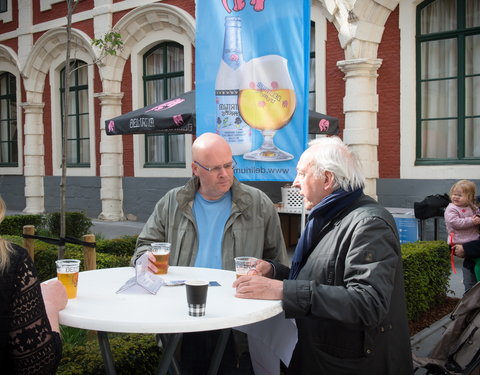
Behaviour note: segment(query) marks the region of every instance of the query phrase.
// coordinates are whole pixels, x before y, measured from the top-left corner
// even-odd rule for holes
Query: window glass
[[[437,0],[425,6],[421,12],[421,34],[427,34],[452,30],[457,29],[456,18],[456,0]]]
[[[466,13],[466,27],[476,27],[480,26],[480,1],[478,0],[467,0],[465,10],[466,10],[465,15]]]

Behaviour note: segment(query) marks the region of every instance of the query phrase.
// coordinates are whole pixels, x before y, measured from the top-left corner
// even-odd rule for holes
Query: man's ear
[[[334,184],[335,182],[333,173],[329,171],[325,171],[324,173],[325,183],[324,181],[324,186],[325,190],[333,189]]]
[[[191,164],[192,173],[194,176],[198,176],[198,167],[193,161]]]

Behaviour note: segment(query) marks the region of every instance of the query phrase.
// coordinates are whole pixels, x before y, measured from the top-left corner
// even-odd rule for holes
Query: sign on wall
[[[230,145],[237,165],[234,173],[239,180],[256,181],[291,181],[295,178],[298,159],[306,147],[308,114],[309,46],[310,14],[310,1],[272,0],[197,0],[195,61],[196,99],[196,116],[197,135],[207,132],[214,132],[225,138]]]

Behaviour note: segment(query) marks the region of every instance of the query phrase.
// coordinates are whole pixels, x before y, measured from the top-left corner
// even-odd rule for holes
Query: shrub
[[[448,292],[450,269],[450,252],[448,244],[444,241],[419,241],[412,243],[407,243],[402,245],[402,253],[404,273],[405,291],[407,304],[408,320],[414,320],[422,312],[427,311],[430,307],[435,305]]]
[[[37,228],[41,227],[42,221],[42,215],[12,215],[10,216],[6,216],[0,224],[0,234],[4,235],[8,235],[21,236],[23,232],[23,226],[28,225],[33,225]]]
[[[88,234],[90,229],[92,225],[92,220],[83,212],[67,212],[65,217],[66,225],[65,232],[66,230],[66,236],[75,238],[80,239],[83,235]],[[60,233],[60,212],[54,212],[44,216],[43,224],[50,233],[55,236],[59,237]]]
[[[96,242],[97,246],[97,252],[107,253],[107,254],[128,256],[131,257],[134,253],[136,245],[137,235],[133,236],[124,236],[118,239],[106,240],[99,240]]]
[[[140,334],[129,334],[127,335],[119,335],[109,339],[116,370],[118,375],[141,375],[154,373],[159,361],[160,355],[160,350],[156,343],[154,335]],[[99,347],[97,340],[93,340],[84,345],[79,345],[64,343],[62,358],[57,373],[59,375],[101,375],[105,374],[105,370]]]
[[[57,259],[57,247],[36,241],[35,248],[35,265],[38,271],[39,279],[43,281],[56,277],[56,269],[55,262]],[[130,260],[130,256],[118,256],[96,252],[96,265],[97,269],[121,267],[129,266]],[[80,270],[84,272],[84,256],[82,247],[79,245],[66,244],[64,257],[67,259],[78,259],[81,261]]]

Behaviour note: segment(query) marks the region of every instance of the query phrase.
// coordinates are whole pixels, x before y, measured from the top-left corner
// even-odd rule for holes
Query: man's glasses
[[[216,166],[212,167],[206,167],[196,161],[192,161],[196,164],[205,170],[209,172],[219,173],[222,169],[223,168],[227,170],[230,169],[234,169],[236,165],[236,163],[233,159],[231,162]]]

